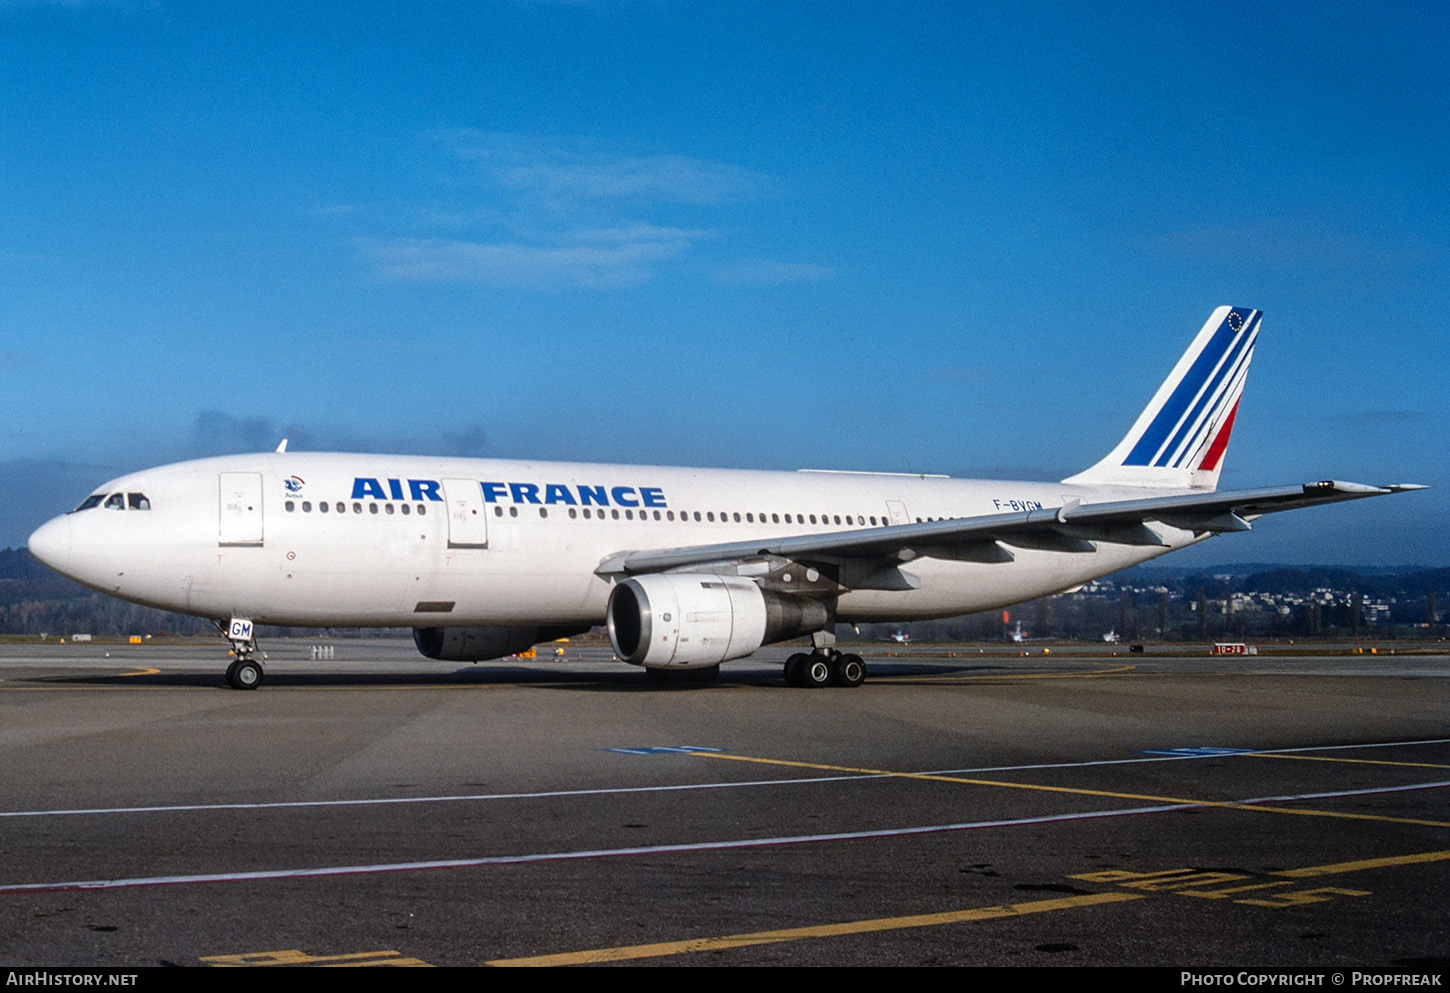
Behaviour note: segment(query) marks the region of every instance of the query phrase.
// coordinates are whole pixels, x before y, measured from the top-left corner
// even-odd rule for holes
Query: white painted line
[[[971,822],[866,831],[606,849],[584,850],[464,859],[326,867],[322,868],[124,878],[120,879],[0,885],[0,895],[27,892],[66,891],[303,878],[465,868],[612,857],[622,857],[874,839],[999,827],[1023,826],[1077,820],[1192,809],[1200,804],[1176,805],[1054,815],[1010,820]]]
[[[10,818],[194,812],[397,805],[557,798],[644,793],[802,785],[847,781],[898,778],[895,773],[873,773],[742,781],[724,781],[668,785],[509,793],[336,800],[259,802],[254,803],[170,805],[102,808],[71,808],[13,811],[0,811],[0,819]],[[963,776],[989,773],[1191,761],[1224,757],[1220,755],[1154,755],[1126,759],[933,770],[908,774],[918,776]],[[1236,755],[1266,755],[1351,749],[1379,748],[1418,745],[1450,744],[1450,739],[1423,740],[1244,751]]]
[[[568,797],[739,788],[882,778],[891,778],[889,773],[861,774],[733,782],[726,781],[706,783],[489,794],[309,801],[288,801],[224,804],[208,804],[21,811],[0,812],[0,818],[211,811],[394,805],[536,799]]]
[[[1450,787],[1450,780],[1432,783],[1342,791],[1175,804],[1040,816],[1014,819],[917,826],[866,831],[744,839],[607,849],[597,849],[460,859],[241,872],[122,878],[107,880],[67,881],[0,885],[0,895],[33,892],[73,891],[310,878],[485,867],[489,866],[783,846],[890,838],[993,828],[1026,826],[1114,817],[1154,814],[1187,810],[1337,798]]]

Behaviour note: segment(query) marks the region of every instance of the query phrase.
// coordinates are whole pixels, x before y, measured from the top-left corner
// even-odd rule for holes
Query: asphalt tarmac
[[[338,641],[333,661],[310,661],[312,641],[269,642],[266,685],[253,692],[226,689],[222,646],[10,645],[0,647],[0,963],[12,967],[278,964],[993,965],[1321,966],[1443,970],[1450,957],[1450,793],[1450,654],[1171,656],[1107,648],[858,646],[871,674],[860,689],[787,689],[778,648],[727,666],[713,686],[659,687],[598,649],[573,649],[569,657],[463,666],[421,660],[407,641]]]

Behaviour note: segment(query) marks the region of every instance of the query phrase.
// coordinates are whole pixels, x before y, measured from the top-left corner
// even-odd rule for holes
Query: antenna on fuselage
[[[275,450],[276,453],[285,453],[288,442],[288,438],[283,438]]]

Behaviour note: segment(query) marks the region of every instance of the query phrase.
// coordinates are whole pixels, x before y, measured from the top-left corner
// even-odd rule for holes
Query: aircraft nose
[[[65,572],[64,564],[71,554],[71,521],[66,517],[57,517],[44,524],[31,535],[28,541],[28,547],[32,556],[47,566],[59,572]]]

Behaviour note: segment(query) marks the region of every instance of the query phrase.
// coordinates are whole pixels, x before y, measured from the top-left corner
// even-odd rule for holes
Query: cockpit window
[[[108,509],[125,510],[125,505],[124,493],[113,493],[105,500],[104,507]]]
[[[105,498],[106,494],[95,494],[88,497],[76,508],[74,512],[82,511],[94,508]]]
[[[149,510],[151,506],[149,500],[144,494],[132,492],[127,494],[128,505],[130,510]]]

